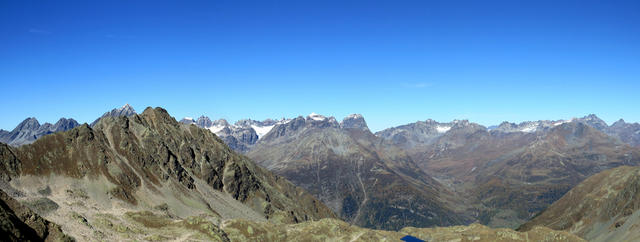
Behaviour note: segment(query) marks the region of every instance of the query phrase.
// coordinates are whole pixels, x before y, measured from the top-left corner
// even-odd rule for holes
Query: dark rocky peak
[[[211,127],[213,124],[213,123],[209,117],[203,115],[199,117],[195,122],[197,126],[205,128]]]
[[[53,126],[55,132],[64,131],[71,129],[77,126],[79,126],[79,123],[75,120],[71,118],[67,119],[66,118],[62,118],[58,120]]]
[[[138,115],[128,116],[129,119],[134,121],[141,122],[146,122],[150,126],[162,130],[158,127],[169,126],[178,126],[179,124],[166,110],[160,107],[153,108],[151,107],[147,107],[142,114]]]
[[[23,131],[32,130],[30,131],[36,130],[41,126],[37,119],[33,117],[29,117],[20,123],[14,130],[15,131]]]
[[[159,107],[154,108],[150,107],[147,107],[140,116],[144,118],[148,118],[153,120],[156,121],[167,121],[169,122],[174,121],[175,123],[175,119],[168,113],[168,111],[163,108]]]
[[[369,131],[368,127],[365,120],[362,115],[358,114],[352,114],[342,119],[344,120],[340,123],[340,127],[344,129],[358,129],[362,130]]]

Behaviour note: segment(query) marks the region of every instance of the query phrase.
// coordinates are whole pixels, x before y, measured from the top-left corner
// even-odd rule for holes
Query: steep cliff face
[[[560,199],[530,221],[521,226],[518,230],[527,231],[536,226],[544,226],[573,233],[590,241],[632,241],[640,238],[640,168],[623,166],[604,171],[590,177],[572,189]]]
[[[61,207],[52,211],[50,217],[55,221],[65,221],[71,211],[86,211],[80,214],[87,219],[97,219],[96,214],[88,207],[91,203],[102,211],[112,211],[117,208],[127,211],[135,211],[157,208],[174,218],[185,218],[202,214],[218,219],[243,218],[259,221],[269,220],[276,222],[297,222],[335,216],[328,208],[302,189],[256,165],[246,157],[235,153],[210,131],[178,123],[162,108],[147,108],[141,115],[110,117],[104,117],[92,128],[84,125],[66,132],[58,133],[41,138],[33,144],[17,148],[1,146],[2,165],[9,168],[2,175],[12,188],[25,194],[25,200],[41,197],[40,190],[48,190],[46,197]]]

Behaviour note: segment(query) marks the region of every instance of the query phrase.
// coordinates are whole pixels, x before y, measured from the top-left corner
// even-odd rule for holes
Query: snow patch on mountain
[[[558,121],[554,123],[553,122],[553,126],[557,126],[567,123],[571,122],[571,120],[561,120],[559,121]]]
[[[251,124],[251,128],[253,128],[258,136],[258,140],[259,139],[268,133],[275,125],[264,126],[252,125]]]
[[[451,126],[442,126],[438,125],[440,126],[436,126],[436,129],[438,133],[445,133],[451,129]]]
[[[223,129],[228,126],[218,125],[214,125],[206,128],[212,132],[212,133],[219,134],[219,132],[223,130]]]
[[[308,116],[311,120],[312,119],[316,121],[322,121],[328,119],[325,116],[317,114],[314,112],[313,112]]]

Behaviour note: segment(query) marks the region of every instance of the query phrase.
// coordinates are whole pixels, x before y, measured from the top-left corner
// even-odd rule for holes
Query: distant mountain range
[[[54,124],[46,123],[41,126],[36,118],[31,117],[24,120],[15,128],[11,131],[0,130],[0,142],[10,144],[8,145],[17,146],[33,143],[37,139],[48,134],[69,130],[79,125],[78,122],[73,119],[62,118]]]
[[[362,115],[352,114],[339,122],[334,118],[313,113],[307,116],[288,119],[259,121],[247,119],[231,124],[223,119],[212,121],[209,117],[183,118],[180,123],[206,129],[213,133],[232,149],[245,154],[258,164],[304,188],[328,206],[333,212],[346,221],[369,228],[386,229],[399,229],[406,226],[419,226],[466,224],[475,220],[494,227],[505,226],[515,228],[543,210],[584,179],[603,170],[623,165],[640,165],[640,124],[618,121],[609,126],[595,115],[567,120],[522,122],[518,124],[506,122],[489,128],[464,120],[443,123],[432,120],[420,121],[371,133]],[[50,124],[39,125],[35,118],[28,118],[12,131],[0,131],[1,141],[12,146],[28,144],[48,134],[69,130],[80,125],[72,119],[62,119],[54,125]],[[89,126],[98,128],[102,120],[118,117],[135,117],[136,112],[129,104],[107,112]]]
[[[496,227],[517,227],[558,199],[567,191],[587,177],[603,170],[623,165],[640,165],[640,153],[638,149],[622,142],[620,138],[608,135],[598,129],[607,130],[609,126],[593,115],[571,120],[526,122],[519,124],[504,123],[490,130],[482,126],[465,120],[448,123],[439,123],[432,120],[405,125],[381,131],[377,133],[387,144],[400,147],[406,151],[423,171],[470,200],[478,210],[476,217],[480,222]]]
[[[244,153],[249,151],[252,146],[262,137],[270,131],[276,124],[284,124],[290,121],[289,119],[276,120],[268,119],[261,121],[246,119],[237,121],[235,124],[231,125],[224,119],[220,119],[215,121],[211,121],[210,117],[202,116],[197,119],[187,117],[180,120],[181,123],[188,124],[193,124],[201,128],[207,129],[214,133],[224,140],[226,144],[236,151]]]
[[[360,226],[381,229],[400,229],[407,226],[426,227],[424,226],[465,224],[471,221],[471,217],[465,216],[464,211],[454,211],[462,207],[457,198],[439,183],[421,171],[411,159],[401,150],[381,145],[380,139],[371,133],[361,115],[351,115],[339,122],[334,118],[311,113],[308,117],[298,117],[286,123],[276,125],[272,130],[259,140],[247,155],[260,165],[290,180],[313,194],[326,204],[344,220]]]
[[[1,231],[15,239],[46,239],[69,240],[71,235],[80,240],[204,240],[229,241],[256,240],[361,240],[398,239],[407,234],[434,241],[462,239],[492,241],[505,238],[537,240],[583,241],[578,237],[597,240],[623,240],[637,237],[637,169],[628,166],[640,166],[640,149],[636,146],[638,125],[619,121],[609,126],[594,115],[569,120],[505,123],[489,128],[464,120],[443,123],[432,120],[421,121],[372,133],[362,115],[354,114],[339,120],[314,113],[290,119],[256,121],[247,119],[231,124],[222,119],[214,121],[204,116],[177,121],[161,108],[148,108],[138,115],[129,104],[104,114],[90,125],[81,125],[70,119],[62,119],[58,123],[41,125],[33,118],[27,119],[12,131],[1,131],[4,144],[0,144],[0,215],[5,222]],[[467,225],[476,221],[492,227],[520,227],[518,232],[508,229],[492,229],[478,224],[445,228],[419,229],[413,227]]]

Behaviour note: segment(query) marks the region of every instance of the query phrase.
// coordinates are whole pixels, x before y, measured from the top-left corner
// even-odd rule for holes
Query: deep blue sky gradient
[[[595,113],[609,123],[621,118],[635,122],[640,121],[640,1],[254,1],[0,1],[0,116],[0,128],[10,130],[27,116],[35,116],[42,122],[54,122],[61,117],[71,117],[89,123],[106,111],[130,102],[139,112],[148,106],[162,106],[177,118],[204,115],[232,120],[293,117],[314,112],[341,118],[351,113],[363,113],[372,131],[429,118],[441,121],[466,119],[486,125],[498,124],[505,120],[516,122],[543,119],[564,119]]]

